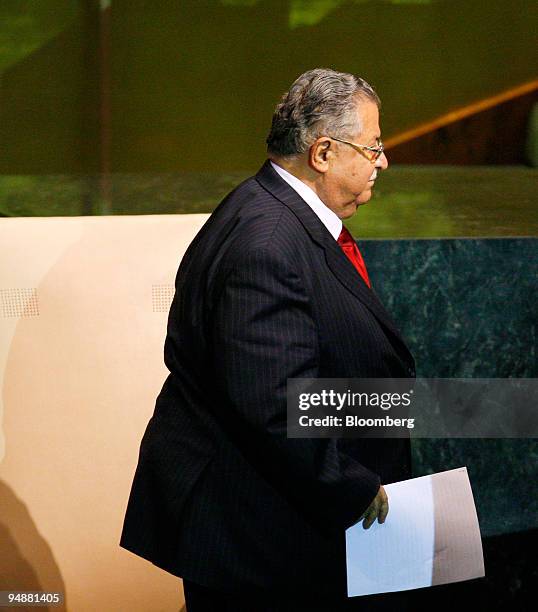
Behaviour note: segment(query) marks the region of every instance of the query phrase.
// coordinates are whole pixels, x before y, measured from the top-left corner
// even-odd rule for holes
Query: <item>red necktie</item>
[[[368,275],[364,261],[357,245],[355,241],[348,230],[343,226],[337,242],[342,249],[344,253],[359,273],[369,287],[371,287],[370,281]]]

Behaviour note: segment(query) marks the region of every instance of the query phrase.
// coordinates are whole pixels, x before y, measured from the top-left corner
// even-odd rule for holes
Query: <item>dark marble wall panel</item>
[[[478,378],[537,377],[536,345],[537,297],[537,238],[514,239],[375,240],[359,241],[374,288],[395,319],[411,348],[417,363],[417,377],[469,377]],[[538,440],[504,439],[488,440],[460,439],[418,440],[413,441],[414,474],[420,475],[467,465],[476,500],[483,536],[509,533],[538,527],[538,501],[534,485],[538,480]]]
[[[375,290],[400,326],[401,331],[412,346],[418,367],[418,375],[425,377],[534,377],[537,372],[536,343],[537,239],[467,239],[359,241]]]
[[[533,238],[505,239],[379,240],[359,241],[374,288],[400,327],[417,361],[417,377],[537,377],[536,344],[537,302],[537,239]],[[486,575],[484,579],[410,592],[410,605],[413,610],[452,610],[456,606],[468,606],[470,601],[482,602],[480,609],[498,611],[516,608],[527,611],[530,596],[535,592],[538,569],[536,550],[538,530],[538,498],[535,491],[538,478],[538,439],[417,439],[412,442],[414,476],[419,476],[465,465],[468,469],[477,507],[484,548]]]

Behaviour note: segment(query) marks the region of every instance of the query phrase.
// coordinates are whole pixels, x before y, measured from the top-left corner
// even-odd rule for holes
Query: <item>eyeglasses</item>
[[[358,152],[368,159],[371,163],[375,163],[384,152],[384,146],[380,138],[377,140],[378,146],[376,147],[357,144],[348,141],[333,137],[329,137],[332,139],[337,141],[348,145],[354,148]],[[371,155],[365,152],[368,151]]]

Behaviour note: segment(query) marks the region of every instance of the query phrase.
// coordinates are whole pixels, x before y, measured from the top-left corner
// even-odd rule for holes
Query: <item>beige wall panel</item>
[[[183,604],[180,580],[118,547],[125,508],[136,463],[140,440],[167,372],[162,357],[168,309],[178,264],[191,239],[206,220],[208,215],[152,215],[142,216],[0,219],[0,406],[0,590],[64,590],[68,611],[178,611]]]

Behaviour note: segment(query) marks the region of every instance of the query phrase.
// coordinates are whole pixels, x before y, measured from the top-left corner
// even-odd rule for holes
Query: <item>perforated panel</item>
[[[152,285],[152,304],[154,312],[168,312],[170,309],[171,303],[173,299],[175,291],[174,285],[168,284],[163,285]]]
[[[4,317],[30,317],[39,315],[39,305],[35,288],[12,288],[8,289],[0,289],[0,298],[2,306],[2,312]]]

